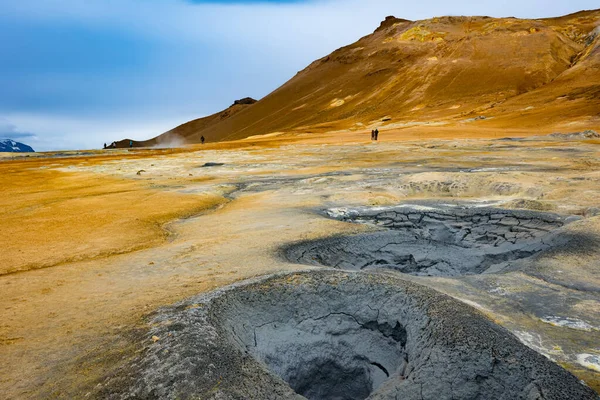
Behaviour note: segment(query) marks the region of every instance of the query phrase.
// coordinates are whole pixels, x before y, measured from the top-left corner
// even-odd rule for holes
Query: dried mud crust
[[[551,233],[565,224],[566,218],[554,214],[528,211],[486,208],[434,207],[422,206],[402,206],[384,208],[328,209],[329,216],[344,221],[371,224],[384,229],[380,231],[349,236],[342,236],[298,243],[286,247],[283,251],[285,257],[292,262],[311,265],[322,265],[347,270],[361,270],[377,268],[389,269],[413,275],[434,276],[454,276],[498,272],[507,267],[508,262],[531,256],[552,246]]]
[[[180,399],[302,399],[445,399],[449,398],[596,399],[597,395],[568,372],[519,342],[510,332],[496,325],[474,309],[434,290],[401,279],[392,275],[373,272],[362,273],[327,270],[278,275],[246,282],[191,299],[157,313],[146,341],[150,343],[138,359],[124,370],[119,371],[95,392],[98,397],[116,399],[143,398]]]

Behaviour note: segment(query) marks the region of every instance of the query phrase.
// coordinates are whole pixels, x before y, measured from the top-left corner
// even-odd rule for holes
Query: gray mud
[[[399,206],[401,207],[344,209],[330,210],[328,216],[345,221],[370,224],[382,229],[375,232],[329,238],[292,244],[283,250],[284,256],[290,261],[303,264],[328,266],[343,270],[389,269],[413,275],[432,276],[455,276],[499,272],[507,267],[509,262],[531,256],[552,246],[551,233],[565,224],[565,218],[555,214],[541,212],[487,208],[438,207],[420,206]]]
[[[597,399],[596,394],[568,372],[519,342],[513,335],[470,307],[436,291],[404,280],[392,274],[369,272],[361,273],[323,270],[274,276],[243,283],[190,299],[173,307],[159,311],[144,343],[150,343],[137,359],[124,369],[118,371],[95,393],[98,397],[114,399],[141,398],[180,399],[301,399]]]

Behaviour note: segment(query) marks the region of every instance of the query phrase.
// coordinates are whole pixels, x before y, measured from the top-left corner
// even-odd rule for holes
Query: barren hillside
[[[135,143],[135,145],[154,145],[167,138],[180,137],[184,142],[197,143],[202,135],[209,141],[227,140],[278,132],[328,132],[340,130],[367,130],[373,127],[401,128],[423,123],[446,124],[468,123],[474,120],[483,125],[501,128],[516,126],[548,129],[576,127],[595,128],[600,127],[600,10],[582,12],[558,18],[527,20],[511,18],[469,17],[444,17],[414,22],[388,16],[373,33],[314,62],[282,86],[255,104],[249,105],[235,105],[221,113],[185,124],[150,141]]]

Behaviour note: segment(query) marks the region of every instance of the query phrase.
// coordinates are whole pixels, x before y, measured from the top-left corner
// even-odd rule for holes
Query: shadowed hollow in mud
[[[226,399],[249,398],[368,399],[479,398],[594,399],[597,395],[571,374],[521,343],[511,334],[468,306],[435,291],[388,274],[372,272],[343,272],[328,270],[280,275],[257,279],[193,298],[161,312],[155,317],[150,335],[162,338],[147,349],[142,356],[123,371],[118,371],[99,393],[106,398],[187,398]]]
[[[556,214],[488,208],[433,207],[423,206],[401,206],[397,207],[328,210],[329,216],[346,221],[372,224],[385,230],[351,236],[337,237],[299,243],[284,248],[284,254],[290,261],[304,264],[330,266],[338,269],[357,270],[384,268],[414,275],[435,276],[453,276],[497,272],[506,266],[506,262],[528,257],[551,246],[543,240],[550,232],[564,225],[566,219]]]

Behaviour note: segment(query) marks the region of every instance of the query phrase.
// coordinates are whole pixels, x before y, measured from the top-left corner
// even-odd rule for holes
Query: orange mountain
[[[376,126],[380,128],[399,128],[427,123],[444,125],[475,121],[497,127],[512,127],[557,129],[578,126],[600,128],[600,10],[582,12],[558,18],[530,19],[478,17],[443,17],[413,22],[388,16],[375,32],[314,62],[279,88],[255,104],[235,104],[223,112],[189,122],[146,142],[134,142],[136,146],[148,146],[168,142],[176,139],[186,143],[198,143],[201,136],[212,142],[280,132],[302,132],[317,133],[348,130],[368,130]]]

